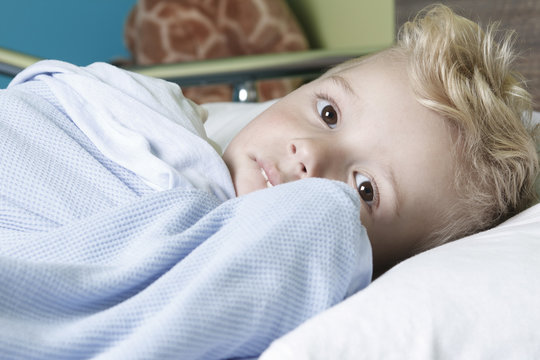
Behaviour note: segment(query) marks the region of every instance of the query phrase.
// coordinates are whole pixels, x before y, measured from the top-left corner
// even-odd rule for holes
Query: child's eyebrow
[[[330,79],[336,84],[340,86],[348,95],[355,97],[357,97],[357,95],[353,89],[351,85],[347,79],[337,74],[333,74],[328,78]]]

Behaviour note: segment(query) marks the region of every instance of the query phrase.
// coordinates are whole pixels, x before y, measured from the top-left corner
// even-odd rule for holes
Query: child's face
[[[224,159],[228,166],[238,195],[275,185],[308,177],[319,177],[343,181],[357,190],[362,201],[361,218],[372,244],[376,272],[393,264],[404,257],[440,223],[441,212],[451,205],[455,193],[452,186],[454,163],[451,150],[452,144],[451,133],[440,116],[424,107],[415,100],[407,78],[405,65],[381,55],[327,78],[316,80],[300,88],[276,103],[246,126],[233,140],[225,151]]]

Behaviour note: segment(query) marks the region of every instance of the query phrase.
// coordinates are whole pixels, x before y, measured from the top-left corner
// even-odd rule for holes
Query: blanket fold
[[[102,153],[108,158],[141,177],[147,185],[160,191],[180,186],[193,186],[213,193],[222,200],[234,197],[234,189],[225,164],[207,139],[203,124],[207,114],[206,110],[184,97],[179,86],[173,83],[123,70],[105,63],[95,63],[83,68],[57,60],[43,60],[29,67],[17,75],[10,84],[10,88],[33,80],[46,84],[59,106]]]

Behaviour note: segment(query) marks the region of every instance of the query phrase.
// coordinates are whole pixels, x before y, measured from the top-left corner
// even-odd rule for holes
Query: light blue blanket
[[[371,253],[366,233],[359,220],[359,198],[346,184],[320,179],[308,179],[275,187],[223,202],[203,190],[179,188],[159,192],[151,189],[132,173],[104,157],[78,129],[43,85],[31,82],[0,93],[0,358],[5,359],[215,359],[256,357],[275,339],[291,330],[308,318],[335,304],[369,283],[371,276]]]

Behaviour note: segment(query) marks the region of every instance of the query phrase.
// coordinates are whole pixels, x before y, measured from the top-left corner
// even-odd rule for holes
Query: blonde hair
[[[499,32],[496,24],[490,25],[484,32],[477,23],[457,15],[445,5],[433,5],[423,10],[411,21],[405,23],[399,31],[397,43],[393,48],[384,52],[406,59],[409,78],[417,99],[422,104],[445,118],[448,124],[457,134],[454,150],[457,168],[454,183],[458,196],[453,207],[440,214],[444,220],[439,229],[421,244],[416,251],[421,251],[476,232],[493,227],[536,202],[535,182],[539,167],[535,144],[537,128],[525,126],[531,124],[532,107],[530,94],[525,90],[522,77],[511,69],[516,55],[512,52],[513,34],[508,32]],[[364,60],[355,60],[330,71],[334,73],[356,65]]]

